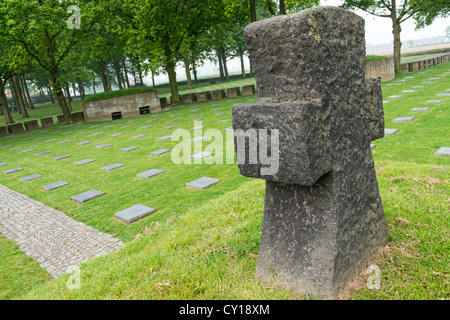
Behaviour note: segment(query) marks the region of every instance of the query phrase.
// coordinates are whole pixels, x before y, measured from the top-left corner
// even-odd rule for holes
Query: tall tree
[[[401,24],[405,21],[411,18],[416,19],[416,28],[420,28],[431,24],[435,18],[448,16],[450,5],[449,0],[345,0],[342,7],[349,9],[359,9],[378,17],[385,17],[390,19],[392,24],[392,31],[394,39],[394,48],[393,53],[395,72],[400,72],[401,46]]]
[[[0,4],[0,32],[7,35],[10,41],[21,46],[41,67],[50,73],[52,81],[53,92],[57,96],[58,102],[67,121],[72,121],[72,116],[63,92],[63,87],[61,83],[60,64],[67,59],[69,54],[89,33],[96,21],[100,8],[96,1],[80,0],[76,1],[40,0],[2,0]],[[70,5],[76,5],[79,9],[77,19],[81,20],[82,28],[74,28],[69,25],[72,12],[67,11]]]
[[[176,75],[176,65],[182,51],[184,43],[191,41],[207,30],[215,22],[224,19],[225,2],[221,0],[151,0],[137,2],[133,0],[124,0],[118,2],[124,4],[119,8],[125,12],[123,15],[129,18],[131,22],[131,26],[129,39],[133,42],[145,41],[147,43],[151,43],[151,48],[164,58],[163,64],[169,78],[172,98],[174,103],[180,102],[179,93]],[[141,52],[143,56],[148,56],[148,48],[142,48]]]

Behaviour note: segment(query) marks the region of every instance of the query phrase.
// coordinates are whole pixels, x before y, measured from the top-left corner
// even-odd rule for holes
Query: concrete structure
[[[15,123],[13,124],[9,124],[5,126],[10,134],[19,134],[25,132],[24,128],[22,123]]]
[[[365,70],[366,75],[366,79],[380,77],[382,82],[391,80],[395,78],[394,62],[393,58],[389,58],[389,59],[366,61]]]
[[[197,101],[197,97],[196,93],[188,93],[183,95],[182,96],[182,101],[185,103],[193,103],[193,102]]]
[[[247,85],[242,87],[242,95],[245,96],[249,96],[254,95],[256,91],[255,89],[255,85]]]
[[[30,131],[36,130],[40,129],[40,128],[39,124],[37,120],[27,120],[29,121],[24,121],[23,124],[25,128],[25,130]]]
[[[72,113],[72,120],[75,122],[80,122],[84,121],[84,114],[81,110],[80,112],[76,112]]]
[[[226,97],[225,90],[226,89],[217,89],[219,90],[214,90],[211,92],[212,96],[212,100],[218,100],[222,99]]]
[[[241,95],[240,88],[241,87],[234,87],[232,88],[228,88],[227,90],[227,94],[228,98],[239,97]]]
[[[155,113],[161,110],[160,100],[156,91],[149,92],[117,97],[102,100],[83,103],[83,109],[86,122],[97,121],[109,121],[124,118],[132,117],[147,113]]]
[[[44,117],[46,118],[41,118],[40,120],[43,128],[45,128],[50,127],[55,125],[53,117]]]
[[[449,60],[450,62],[450,53],[444,53],[442,54],[438,54],[434,56],[427,57],[420,59],[401,64],[400,68],[401,72],[409,72],[416,71],[424,69],[448,62]]]
[[[199,102],[203,102],[211,100],[211,91],[206,91],[202,92],[198,92],[197,95],[197,99]]]
[[[4,137],[8,135],[8,131],[6,127],[4,126],[0,126],[0,137]]]

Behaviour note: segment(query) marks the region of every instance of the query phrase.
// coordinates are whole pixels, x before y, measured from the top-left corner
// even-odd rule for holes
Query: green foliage
[[[126,89],[107,92],[103,92],[92,95],[86,98],[83,102],[84,103],[95,101],[103,100],[112,98],[124,96],[137,94],[142,93],[151,92],[155,91],[155,89],[151,87],[144,86],[142,87],[135,87]]]

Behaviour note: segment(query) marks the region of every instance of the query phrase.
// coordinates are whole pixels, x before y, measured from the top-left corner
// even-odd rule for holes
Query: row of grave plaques
[[[115,213],[114,216],[119,221],[128,225],[141,219],[151,214],[156,211],[155,209],[141,204],[139,204]],[[200,189],[201,190],[206,189],[222,181],[219,179],[208,177],[202,177],[193,181],[186,183],[186,188]],[[72,201],[80,205],[105,195],[105,192],[93,189],[71,197]],[[152,169],[147,171],[136,174],[136,177],[142,179],[147,179],[165,173],[165,170],[156,169]],[[51,191],[68,185],[70,183],[62,180],[42,186],[42,189],[46,191]],[[114,170],[124,167],[125,164],[116,163],[100,168],[100,169],[108,172]],[[41,174],[34,174],[18,179],[22,182],[28,182],[43,177]],[[24,170],[20,167],[4,170],[3,174],[12,174]],[[96,161],[92,159],[86,159],[75,162],[74,165],[83,165]],[[149,154],[154,155],[159,155],[172,151],[168,149],[160,149]],[[53,160],[57,160],[69,157],[71,155],[65,155],[53,158]],[[8,165],[6,163],[0,163],[0,167]]]
[[[194,93],[189,93],[180,95],[180,99],[185,103],[204,102],[212,100],[218,100],[226,98],[234,98],[242,96],[253,96],[256,92],[255,85],[247,85],[240,87],[235,87],[224,89],[220,89]]]

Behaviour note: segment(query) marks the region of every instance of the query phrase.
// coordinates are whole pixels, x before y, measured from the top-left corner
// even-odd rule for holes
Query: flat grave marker
[[[102,196],[106,194],[105,193],[94,189],[74,196],[72,196],[71,200],[76,203],[81,205],[89,201],[93,200]]]
[[[42,175],[38,174],[32,174],[34,175],[27,176],[19,179],[19,181],[24,182],[26,182],[34,180],[42,177]]]
[[[399,129],[385,129],[384,132],[385,135],[396,135],[394,134],[398,133]]]
[[[199,152],[189,156],[191,158],[196,159],[200,159],[208,157],[214,154],[215,153],[207,152],[201,151],[203,152]]]
[[[106,171],[110,172],[109,171],[115,170],[121,168],[125,166],[125,164],[115,163],[117,164],[113,164],[100,168],[100,170]]]
[[[153,169],[147,171],[139,173],[136,176],[137,178],[148,179],[148,178],[156,176],[165,172],[165,170]]]
[[[413,111],[415,112],[418,111],[427,111],[431,109],[430,107],[421,107],[417,108],[414,108],[410,110]]]
[[[69,185],[69,183],[61,180],[62,181],[59,181],[42,186],[42,190],[43,189],[46,191],[51,191],[64,186]]]
[[[135,136],[134,136],[129,139],[138,139],[146,136],[146,134],[140,134]]]
[[[113,145],[111,144],[104,144],[96,146],[95,147],[95,148],[100,149],[105,148]]]
[[[173,129],[177,127],[178,126],[169,126],[167,127],[162,128],[164,129]]]
[[[135,150],[141,148],[137,146],[131,146],[124,148],[120,149],[120,151],[125,152],[127,152]]]
[[[78,161],[72,164],[80,166],[85,165],[91,163],[95,161],[94,159],[83,159],[85,160]]]
[[[190,139],[190,141],[196,142],[197,141],[202,141],[209,140],[212,138],[208,137],[207,137],[202,136],[198,137]]]
[[[443,102],[443,100],[428,100],[424,103],[438,103]]]
[[[435,96],[439,97],[450,97],[450,93],[440,93]]]
[[[411,122],[415,120],[417,118],[413,117],[400,117],[395,119],[394,118],[393,122]]]
[[[161,149],[154,151],[148,154],[151,155],[161,155],[167,153],[171,151],[171,149]]]
[[[29,148],[31,149],[27,149],[20,152],[23,153],[25,153],[30,152],[36,150],[32,148]]]
[[[84,142],[76,143],[76,145],[81,146],[89,144],[91,144],[91,142],[89,141],[82,141]]]
[[[156,139],[162,141],[171,139],[173,136],[171,135],[165,135],[167,136],[163,136]]]
[[[124,135],[124,133],[118,133],[110,135],[110,137],[115,137]]]
[[[155,209],[141,204],[139,204],[121,211],[115,213],[114,216],[119,221],[129,225],[130,224],[139,220],[151,214],[156,211]]]
[[[53,158],[51,159],[56,161],[71,157],[71,155],[60,155],[62,156],[53,157]]]
[[[401,98],[404,96],[402,95],[392,95],[387,98]]]
[[[435,155],[441,155],[450,156],[450,147],[441,147],[441,148],[437,150],[434,154]]]
[[[209,177],[202,177],[200,178],[190,182],[186,183],[186,187],[189,188],[200,189],[202,190],[210,187],[214,185],[219,183],[222,180]]]
[[[34,155],[37,156],[41,156],[53,153],[49,151],[43,151],[45,152],[41,152]]]
[[[24,169],[20,167],[15,167],[17,168],[14,168],[3,171],[4,174],[11,174],[16,172],[21,171]]]

